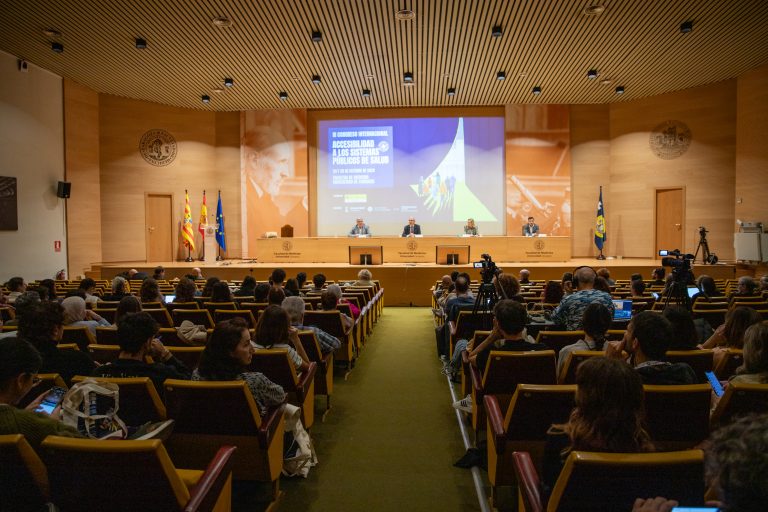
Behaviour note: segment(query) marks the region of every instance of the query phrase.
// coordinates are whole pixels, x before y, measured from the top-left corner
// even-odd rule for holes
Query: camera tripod
[[[708,231],[703,227],[699,228],[700,239],[697,248],[695,252],[693,261],[695,262],[700,250],[702,250],[702,258],[704,263],[714,265],[718,260],[717,256],[713,253],[711,253],[708,246],[708,242],[706,238],[706,234]]]
[[[668,290],[664,301],[664,305],[663,309],[666,309],[670,304],[680,306],[685,308],[689,311],[691,311],[692,306],[688,292],[688,288],[686,280],[682,280],[675,276]]]

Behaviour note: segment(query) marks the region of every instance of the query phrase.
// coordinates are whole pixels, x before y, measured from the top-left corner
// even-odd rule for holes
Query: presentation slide
[[[374,236],[400,235],[410,216],[419,224],[423,235],[461,236],[468,218],[474,218],[480,235],[505,235],[504,120],[502,116],[337,120],[323,120],[318,122],[317,201],[317,231],[319,236],[346,236],[355,224],[356,218],[362,217]]]

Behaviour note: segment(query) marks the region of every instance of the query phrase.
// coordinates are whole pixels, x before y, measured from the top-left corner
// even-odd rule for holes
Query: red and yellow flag
[[[192,223],[191,210],[188,192],[185,189],[185,202],[184,217],[182,231],[182,235],[185,245],[191,250],[195,250],[194,236]]]
[[[204,238],[205,232],[205,228],[206,230],[208,224],[207,221],[207,215],[206,194],[204,190],[199,222],[198,226],[198,230]]]

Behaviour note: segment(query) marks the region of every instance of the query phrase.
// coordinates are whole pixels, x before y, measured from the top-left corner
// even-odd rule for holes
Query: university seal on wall
[[[146,132],[141,138],[139,146],[140,153],[146,162],[159,167],[168,165],[175,159],[177,152],[177,143],[174,137],[168,131],[161,129],[154,129]]]
[[[408,241],[406,245],[407,247],[410,251],[414,251],[417,249],[418,245],[415,241],[411,240],[412,241]]]
[[[289,241],[285,241],[282,243],[282,247],[284,251],[288,252],[292,250],[292,243]]]
[[[679,157],[685,153],[690,145],[692,139],[691,132],[687,125],[681,121],[673,120],[669,120],[660,124],[654,128],[650,136],[649,144],[652,151],[658,158],[669,160]]]
[[[534,247],[535,249],[540,251],[544,249],[545,248],[545,244],[544,241],[540,240],[536,240],[534,243]]]

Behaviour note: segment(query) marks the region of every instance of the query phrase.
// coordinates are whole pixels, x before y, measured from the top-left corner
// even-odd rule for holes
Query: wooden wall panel
[[[735,191],[736,200],[735,209],[735,217],[743,221],[761,221],[768,225],[768,209],[765,202],[766,191],[768,187],[768,124],[768,64],[743,75],[737,79],[737,128]]]
[[[573,257],[582,257],[595,256],[597,252],[593,242],[599,186],[604,185],[604,201],[606,212],[611,213],[614,204],[610,192],[610,144],[609,111],[608,105],[597,105],[572,105],[570,109],[570,127],[572,179],[572,249]],[[607,248],[616,239],[615,228],[610,220],[607,224]]]
[[[179,259],[183,252],[180,247],[180,224],[183,217],[185,188],[189,190],[193,221],[196,228],[199,217],[203,190],[207,190],[209,222],[215,222],[216,192],[221,189],[226,219],[226,232],[231,255],[239,257],[240,222],[237,204],[239,200],[239,113],[217,113],[171,107],[108,95],[100,95],[100,152],[103,261],[108,262],[145,260],[145,242],[144,193],[174,193],[174,253]],[[163,167],[156,167],[146,162],[139,153],[139,141],[146,131],[159,128],[169,131],[177,141],[177,155],[174,161]],[[198,248],[201,243],[198,233]]]
[[[73,278],[84,274],[91,264],[102,261],[101,230],[101,190],[99,166],[99,95],[95,91],[65,78],[64,83],[64,112],[66,180],[72,184],[72,196],[67,200],[68,240],[68,265],[70,274]]]
[[[686,201],[683,250],[693,253],[699,240],[697,227],[704,225],[710,230],[709,247],[723,259],[733,259],[735,157],[736,139],[736,79],[716,84],[624,103],[610,105],[610,189],[606,201],[608,229],[607,254],[621,254],[626,257],[652,257],[654,249],[654,189],[668,187],[686,187]],[[668,119],[685,122],[693,135],[690,147],[682,156],[669,160],[660,159],[650,150],[649,137],[655,127]]]

